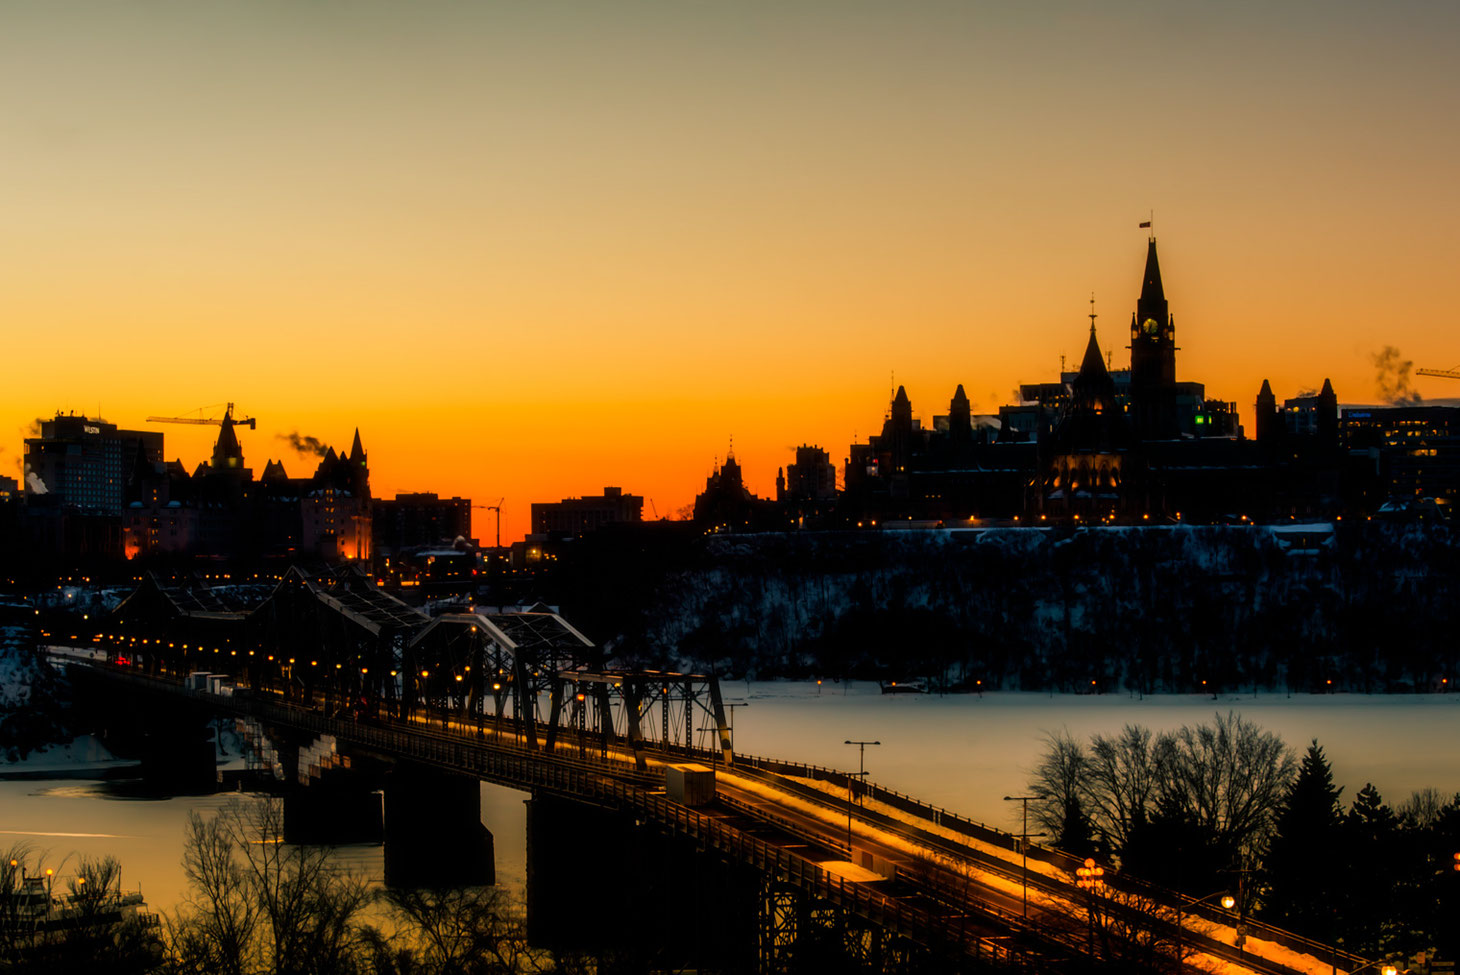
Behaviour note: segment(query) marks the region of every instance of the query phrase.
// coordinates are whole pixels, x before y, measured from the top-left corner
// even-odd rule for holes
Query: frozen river
[[[1448,795],[1460,791],[1460,695],[1384,696],[1164,696],[989,694],[982,696],[882,695],[875,684],[736,683],[723,686],[726,701],[747,704],[734,710],[735,744],[739,752],[855,769],[858,750],[843,744],[846,739],[881,740],[867,751],[867,767],[876,782],[997,827],[1017,829],[1017,808],[1001,796],[1023,792],[1029,768],[1039,759],[1045,734],[1065,727],[1079,739],[1137,722],[1158,731],[1211,720],[1215,711],[1236,711],[1279,735],[1299,753],[1313,737],[1324,746],[1347,802],[1368,781],[1393,805],[1405,800],[1413,790],[1431,786]],[[190,810],[210,814],[230,796],[148,798],[73,767],[64,778],[38,767],[32,778],[0,780],[0,849],[19,841],[48,852],[53,866],[73,852],[119,857],[128,889],[140,886],[154,909],[176,906],[185,889],[180,864],[184,823]],[[495,836],[499,882],[520,886],[525,876],[523,793],[483,785],[483,818]],[[378,879],[383,868],[379,846],[342,848],[344,861]]]
[[[1460,695],[1284,695],[1280,693],[1213,698],[1209,695],[1057,695],[1001,692],[982,695],[883,695],[875,684],[738,683],[721,687],[726,700],[748,703],[735,709],[735,744],[737,751],[855,770],[858,750],[845,740],[881,740],[881,746],[867,748],[867,768],[873,781],[999,828],[1017,828],[1014,809],[1001,798],[1025,790],[1028,770],[1040,759],[1046,734],[1066,728],[1080,741],[1095,733],[1114,733],[1130,722],[1158,731],[1211,721],[1216,712],[1237,712],[1283,738],[1300,755],[1314,737],[1323,746],[1346,803],[1368,781],[1393,805],[1407,799],[1412,791],[1429,786],[1449,795],[1460,791]]]

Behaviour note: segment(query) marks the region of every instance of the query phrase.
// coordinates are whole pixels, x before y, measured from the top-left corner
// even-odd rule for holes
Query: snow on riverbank
[[[92,735],[81,735],[66,743],[48,745],[30,752],[24,759],[0,764],[0,778],[29,777],[51,774],[72,774],[84,771],[99,771],[111,768],[126,767],[137,763],[114,756],[99,739]]]

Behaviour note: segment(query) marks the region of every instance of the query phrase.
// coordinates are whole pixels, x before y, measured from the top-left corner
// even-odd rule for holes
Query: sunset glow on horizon
[[[1457,6],[1289,3],[1278,8],[1142,3],[1005,8],[961,3],[609,4],[65,3],[8,11],[0,43],[6,199],[0,290],[9,368],[0,400],[0,472],[17,476],[22,441],[34,419],[72,411],[166,434],[166,455],[191,469],[209,456],[216,429],[144,423],[230,400],[260,425],[239,435],[256,477],[271,457],[299,477],[316,464],[284,439],[295,432],[346,450],[357,426],[369,454],[374,496],[424,490],[502,506],[503,541],[526,532],[530,502],[597,493],[608,484],[646,497],[645,518],[676,515],[732,444],[752,490],[765,497],[798,443],[822,445],[840,470],[849,443],[879,431],[895,382],[927,425],[963,383],[976,412],[996,412],[1020,383],[1047,380],[1083,352],[1093,291],[1100,344],[1123,366],[1152,212],[1179,346],[1178,375],[1237,405],[1246,425],[1263,378],[1283,400],[1331,379],[1342,404],[1377,402],[1373,353],[1392,345],[1419,368],[1460,364],[1452,290],[1460,257]],[[1460,396],[1460,381],[1417,378],[1425,399]],[[473,532],[488,542],[494,518],[479,509]]]

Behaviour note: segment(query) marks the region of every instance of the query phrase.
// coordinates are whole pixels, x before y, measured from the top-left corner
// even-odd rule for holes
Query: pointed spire
[[[903,386],[898,385],[890,412],[890,422],[897,426],[910,429],[912,410],[910,400]]]
[[[1268,380],[1264,379],[1256,400],[1254,417],[1255,421],[1254,432],[1257,440],[1262,443],[1274,443],[1282,430],[1278,419],[1276,399]]]
[[[1320,392],[1320,398],[1336,398],[1336,394],[1329,378],[1325,378],[1323,385]]]
[[[234,424],[230,413],[226,413],[220,425],[220,431],[215,446],[211,465],[216,469],[242,467],[243,452],[234,429]]]
[[[956,441],[965,442],[971,439],[972,432],[971,417],[971,405],[962,384],[959,384],[950,403],[948,418],[949,433]]]
[[[1148,251],[1140,300],[1143,305],[1149,302],[1166,302],[1161,278],[1155,238],[1151,238],[1148,242]]]
[[[1104,355],[1100,349],[1093,321],[1092,322],[1088,342],[1076,382],[1085,379],[1095,379],[1108,376]]]
[[[363,466],[366,461],[366,455],[362,443],[358,427],[355,430],[352,445],[349,456],[349,460],[351,464],[358,464]]]

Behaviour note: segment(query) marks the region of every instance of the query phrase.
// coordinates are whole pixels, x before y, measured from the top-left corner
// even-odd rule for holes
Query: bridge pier
[[[137,744],[141,775],[146,782],[169,791],[187,794],[211,794],[217,790],[217,749],[214,730],[208,726],[206,720],[188,719],[169,720],[155,715],[147,719]]]
[[[755,972],[758,877],[752,868],[726,862],[682,836],[668,836],[627,814],[557,796],[537,794],[527,804],[527,915],[529,943],[563,952],[600,953],[614,970],[666,970],[689,966],[732,972]]]
[[[292,844],[333,845],[352,843],[378,843],[383,839],[382,798],[372,783],[350,775],[339,775],[325,778],[306,786],[292,788],[284,794],[284,840]]]
[[[387,887],[453,887],[491,885],[495,880],[493,836],[481,822],[480,785],[475,777],[450,774],[401,764],[386,775],[384,794],[384,872]]]

